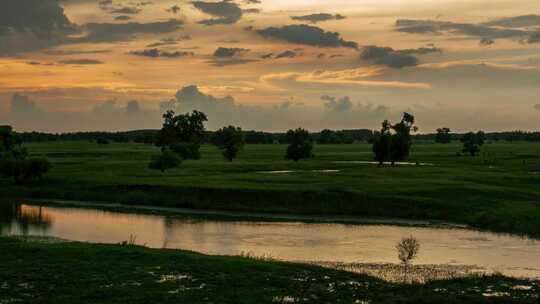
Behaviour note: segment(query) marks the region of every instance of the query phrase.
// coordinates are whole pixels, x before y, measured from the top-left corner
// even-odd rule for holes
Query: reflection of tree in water
[[[13,226],[18,227],[23,235],[27,235],[30,229],[41,230],[47,230],[52,224],[52,217],[44,211],[42,206],[32,206],[16,204],[0,204],[0,234],[4,233],[4,228],[8,233]]]

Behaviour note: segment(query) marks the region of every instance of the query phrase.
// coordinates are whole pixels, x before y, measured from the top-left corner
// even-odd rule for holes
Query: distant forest
[[[67,141],[94,141],[103,144],[115,142],[120,143],[133,142],[150,144],[154,143],[159,130],[133,130],[135,131],[115,132],[84,132],[62,133],[55,134],[51,133],[31,132],[17,133],[24,142]],[[372,142],[379,132],[362,128],[355,130],[325,130],[310,134],[311,140],[319,144],[351,144],[355,142]],[[510,131],[512,132],[497,132],[485,133],[485,139],[488,141],[519,141],[540,142],[540,132]],[[288,143],[287,138],[285,133],[276,133],[256,131],[243,131],[246,144],[261,144]],[[424,141],[436,141],[437,132],[430,134],[418,134],[413,136],[413,140]],[[449,133],[451,139],[456,141],[461,139],[465,133]],[[214,132],[207,131],[205,138],[206,142],[211,142]]]

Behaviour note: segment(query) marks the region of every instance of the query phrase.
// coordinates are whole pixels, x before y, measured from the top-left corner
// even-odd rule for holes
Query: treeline
[[[134,130],[136,131],[116,132],[88,132],[56,133],[28,132],[18,133],[19,138],[25,142],[73,141],[89,141],[101,143],[125,143],[129,142],[155,144],[158,138],[159,130]],[[311,133],[309,137],[310,141],[322,144],[351,144],[355,142],[367,141],[371,142],[376,132],[365,129],[357,130],[339,130],[341,131],[326,130],[316,133]],[[289,138],[286,133],[276,133],[257,131],[242,131],[246,144],[272,144],[279,143],[284,144],[289,143]],[[205,131],[202,140],[205,143],[210,143],[216,132],[209,131]]]
[[[70,141],[90,141],[104,143],[125,143],[130,142],[151,144],[155,143],[159,130],[134,130],[136,131],[116,132],[83,132],[61,133],[24,132],[18,134],[22,141],[27,142]],[[357,142],[367,142],[372,143],[380,132],[366,129],[348,130],[342,130],[338,131],[326,129],[315,133],[310,133],[310,140],[319,144],[351,144]],[[540,132],[512,131],[508,132],[497,132],[485,133],[485,141],[517,141],[540,142]],[[246,144],[274,144],[276,143],[287,144],[288,140],[286,133],[277,133],[257,131],[242,131]],[[437,141],[438,133],[432,133],[428,134],[416,134],[412,136],[414,141]],[[467,133],[449,133],[450,141],[460,141]],[[206,143],[210,142],[215,132],[206,131],[203,140]]]
[[[540,142],[540,132],[536,131],[535,132],[519,131],[507,131],[505,132],[492,132],[484,133],[485,140],[490,141],[510,141],[508,142],[517,141]],[[429,134],[419,134],[413,135],[414,140],[431,141],[436,141],[438,133],[433,133]],[[458,141],[468,134],[466,133],[450,133],[449,135],[452,141]]]

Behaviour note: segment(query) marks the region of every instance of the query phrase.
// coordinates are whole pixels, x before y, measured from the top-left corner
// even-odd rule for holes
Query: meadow
[[[295,163],[284,159],[286,145],[247,145],[234,162],[227,162],[215,147],[208,145],[202,146],[202,159],[197,161],[184,161],[180,167],[163,173],[148,169],[149,159],[160,150],[153,146],[133,143],[101,145],[88,142],[48,142],[24,144],[32,154],[45,156],[52,162],[52,169],[43,182],[16,186],[9,180],[0,180],[1,197],[73,200],[205,209],[296,214],[369,216],[444,221],[466,224],[478,228],[540,237],[540,144],[519,142],[495,142],[484,145],[479,156],[459,155],[461,144],[457,142],[445,145],[428,142],[414,142],[411,152],[411,165],[388,166],[380,167],[366,162],[373,161],[371,145],[364,143],[345,145],[315,145],[315,158]]]
[[[186,251],[150,249],[131,244],[109,245],[39,241],[0,237],[0,251],[2,255],[0,266],[0,303],[232,303],[236,304],[247,303],[538,303],[539,282],[508,278],[500,276],[477,276],[431,281],[424,284],[391,283],[366,275],[307,265],[264,260],[255,258],[208,256]]]

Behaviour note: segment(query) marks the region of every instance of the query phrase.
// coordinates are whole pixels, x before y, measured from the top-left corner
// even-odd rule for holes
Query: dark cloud
[[[140,112],[141,110],[140,106],[138,101],[134,100],[132,100],[128,102],[126,106],[126,113],[129,115],[134,115]]]
[[[213,54],[214,57],[218,57],[222,58],[233,57],[243,53],[245,53],[249,51],[248,49],[238,48],[231,48],[219,47]]]
[[[487,46],[491,45],[495,43],[495,40],[490,38],[485,37],[480,40],[480,45]]]
[[[538,31],[533,33],[529,36],[528,43],[540,43],[540,31]]]
[[[170,33],[182,28],[184,21],[173,19],[168,21],[145,23],[134,22],[114,24],[115,23],[90,23],[85,25],[84,28],[86,32],[86,36],[75,38],[71,38],[66,42],[77,43],[91,43],[114,42],[132,40],[136,34],[147,34]]]
[[[209,25],[224,25],[237,23],[242,18],[243,14],[242,9],[238,5],[232,2],[225,0],[220,2],[215,2],[195,1],[191,2],[194,7],[207,14],[215,17],[216,18],[199,21],[200,24]]]
[[[3,0],[0,4],[0,34],[10,31],[19,31],[23,32],[28,31],[32,32],[40,37],[49,38],[53,31],[71,28],[71,23],[65,14],[63,8],[54,0]]]
[[[418,20],[402,19],[395,22],[396,30],[401,32],[421,34],[436,34],[449,33],[477,37],[483,37],[495,39],[496,38],[522,38],[531,34],[527,31],[518,29],[510,29],[494,27],[481,24],[461,23],[433,20]]]
[[[114,17],[114,20],[119,21],[126,21],[131,19],[131,17],[130,16],[122,15],[120,16],[118,16]]]
[[[73,65],[90,65],[103,64],[104,62],[99,60],[91,59],[71,59],[67,60],[63,60],[59,62],[60,64]]]
[[[417,65],[419,61],[415,55],[421,55],[442,51],[439,49],[434,47],[413,49],[395,50],[389,47],[365,46],[360,56],[361,59],[371,61],[375,64],[384,65],[393,68],[403,68]]]
[[[259,0],[244,0],[244,3],[247,4],[260,4],[263,2]]]
[[[136,7],[118,7],[120,8],[115,8],[110,11],[113,14],[131,14],[131,15],[135,14],[139,14],[141,11],[141,9]]]
[[[181,9],[178,5],[174,5],[169,8],[165,10],[170,13],[175,14],[179,13]]]
[[[177,58],[189,56],[194,56],[194,52],[187,52],[181,51],[169,52],[161,50],[155,48],[153,49],[149,49],[134,51],[133,51],[128,54],[139,56],[155,58],[161,57],[168,58]]]
[[[301,25],[289,25],[281,27],[271,27],[256,31],[265,38],[271,38],[288,42],[319,47],[344,47],[357,49],[359,45],[355,42],[343,40],[338,32],[326,32],[322,29],[318,27],[303,24]]]
[[[484,25],[489,26],[494,26],[512,28],[518,28],[529,27],[540,26],[540,15],[522,15],[524,16],[519,16],[499,19],[488,22],[483,23]]]
[[[297,53],[293,51],[289,50],[282,52],[276,55],[275,57],[276,59],[285,58],[293,58],[297,56]]]
[[[190,40],[192,39],[190,35],[185,35],[175,38],[164,38],[162,39],[158,42],[147,45],[148,48],[153,48],[161,46],[176,45],[181,41]]]
[[[342,15],[338,14],[332,15],[333,14],[323,13],[318,13],[314,14],[299,16],[291,16],[291,19],[299,21],[314,23],[332,20],[341,20],[346,19],[346,17]]]
[[[209,63],[214,66],[219,67],[223,67],[235,65],[241,65],[259,61],[255,59],[231,58],[217,58],[219,59],[215,59],[207,61]]]
[[[540,110],[540,103],[538,103],[534,105],[534,109],[539,110]]]
[[[250,14],[257,14],[261,12],[261,10],[257,8],[251,8],[247,9],[242,9],[243,13]]]

